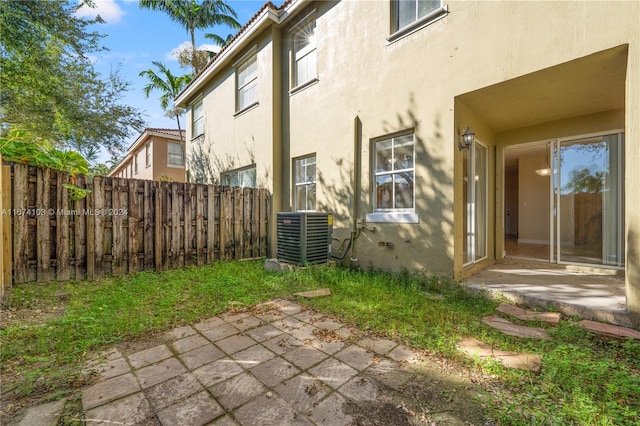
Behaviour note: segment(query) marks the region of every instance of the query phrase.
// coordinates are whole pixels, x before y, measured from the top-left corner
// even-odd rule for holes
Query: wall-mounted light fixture
[[[465,131],[461,136],[458,141],[458,147],[461,152],[464,149],[469,149],[469,147],[473,144],[475,137],[475,133],[471,131],[469,127],[465,130]]]

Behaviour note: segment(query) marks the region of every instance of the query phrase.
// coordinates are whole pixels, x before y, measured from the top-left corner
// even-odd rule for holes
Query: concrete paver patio
[[[352,424],[422,424],[416,414],[420,407],[409,410],[397,397],[402,397],[403,387],[416,378],[420,355],[394,341],[368,337],[332,319],[305,309],[291,301],[280,299],[259,306],[248,312],[222,314],[193,325],[176,328],[167,333],[158,345],[132,353],[124,353],[115,349],[93,361],[86,369],[98,374],[99,380],[81,392],[85,424],[196,425],[327,425],[336,426]],[[476,413],[463,413],[446,424],[467,424],[468,419],[478,419],[480,408]],[[378,408],[385,405],[391,408],[383,416]],[[378,405],[375,413],[366,406],[374,402]],[[470,400],[472,395],[460,395],[464,399]]]

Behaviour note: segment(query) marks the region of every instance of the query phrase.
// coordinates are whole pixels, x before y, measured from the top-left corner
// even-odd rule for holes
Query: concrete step
[[[10,424],[20,426],[32,426],[36,425],[41,426],[53,426],[57,425],[63,409],[66,402],[66,398],[61,400],[30,407],[25,410],[23,414],[18,416],[15,421]]]

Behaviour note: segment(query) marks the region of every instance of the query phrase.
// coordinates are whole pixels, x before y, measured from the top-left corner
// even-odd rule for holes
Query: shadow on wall
[[[192,182],[219,185],[220,183],[220,177],[223,172],[251,165],[256,163],[255,149],[251,147],[255,145],[255,137],[251,138],[251,143],[244,142],[244,147],[249,161],[241,159],[239,154],[232,155],[228,153],[221,155],[216,154],[213,148],[215,143],[212,139],[202,135],[191,142],[192,146],[187,157],[188,181]],[[270,170],[265,170],[263,177],[256,177],[256,187],[265,187],[269,179]]]
[[[359,250],[369,250],[372,257],[377,257],[376,250],[381,250],[380,256],[392,256],[392,262],[386,261],[385,269],[403,269],[452,274],[453,270],[453,235],[454,231],[453,214],[453,162],[446,159],[451,153],[452,146],[443,136],[440,119],[437,114],[428,125],[417,116],[415,100],[411,94],[406,112],[397,114],[395,122],[382,121],[385,135],[413,129],[415,136],[415,176],[412,186],[415,196],[415,211],[419,216],[419,224],[377,223],[375,233],[365,230],[358,237],[355,247]],[[353,222],[354,198],[359,202],[358,217],[363,219],[366,214],[374,211],[374,202],[375,180],[371,173],[362,172],[373,168],[371,153],[374,149],[372,140],[360,140],[361,165],[359,188],[354,188],[354,164],[349,164],[349,156],[333,159],[339,171],[339,176],[332,180],[318,172],[319,189],[324,195],[324,202],[318,205],[319,211],[333,212],[336,216],[336,222],[341,225]],[[352,230],[350,225],[345,228],[335,227],[335,232],[342,232],[343,238]],[[393,247],[381,246],[380,242],[391,243]],[[363,121],[362,126],[366,129],[367,123]]]

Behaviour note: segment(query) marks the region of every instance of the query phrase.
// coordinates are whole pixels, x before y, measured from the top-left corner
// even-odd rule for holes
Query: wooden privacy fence
[[[263,257],[268,256],[269,244],[268,230],[270,201],[267,189],[244,188],[117,178],[75,176],[75,186],[92,190],[88,197],[73,201],[71,192],[63,185],[69,182],[69,175],[63,172],[11,163],[11,206],[9,212],[3,203],[4,214],[10,216],[13,284],[36,281],[95,279],[109,274],[118,275],[145,270],[160,271],[190,265],[204,265],[218,260]]]

